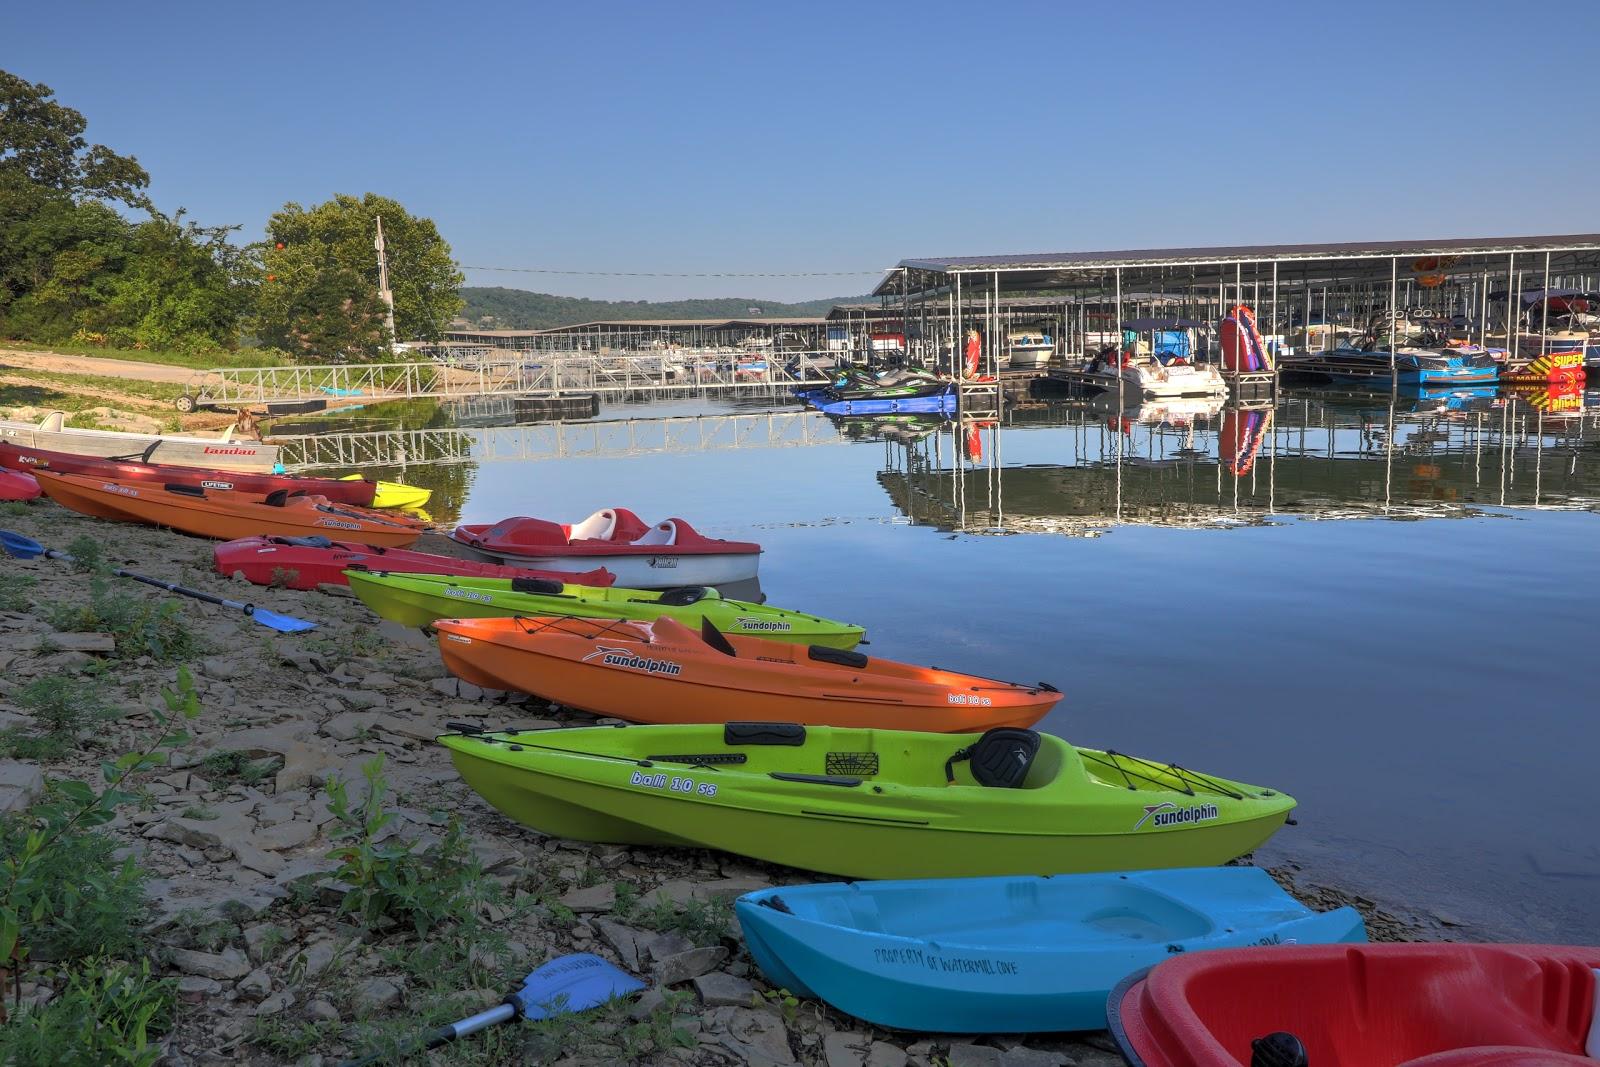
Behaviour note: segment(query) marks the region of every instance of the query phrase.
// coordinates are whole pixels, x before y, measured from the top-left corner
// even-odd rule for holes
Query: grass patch
[[[247,752],[236,750],[218,750],[204,758],[198,768],[201,775],[214,784],[236,781],[246,785],[253,785],[273,775],[282,765],[282,757],[269,757],[258,760],[251,758]]]
[[[318,1021],[295,1021],[278,1015],[254,1018],[250,1030],[250,1040],[259,1047],[279,1058],[280,1062],[298,1061],[338,1032],[336,1024]]]
[[[118,658],[129,659],[147,655],[162,663],[192,659],[205,650],[205,643],[190,627],[180,602],[171,599],[157,600],[147,596],[112,589],[104,574],[99,545],[88,538],[78,538],[68,547],[69,553],[77,557],[80,566],[95,572],[90,580],[88,603],[47,605],[43,613],[46,620],[55,630],[66,632],[111,633],[115,641],[115,653]]]
[[[707,901],[691,900],[680,906],[667,899],[657,898],[648,903],[643,902],[634,883],[618,882],[613,912],[624,923],[662,933],[682,934],[697,946],[712,946],[731,936],[734,913],[732,905],[727,899],[717,898]]]
[[[59,673],[36,679],[19,689],[11,700],[34,718],[33,729],[13,727],[0,733],[0,751],[22,759],[59,760],[78,744],[80,735],[95,723],[115,716],[115,709],[107,702],[104,680],[94,676]]]
[[[288,366],[294,362],[281,352],[265,349],[245,348],[230,352],[220,351],[200,354],[168,350],[127,349],[71,344],[48,345],[14,341],[0,342],[0,351],[34,352],[85,356],[184,367],[199,370],[230,367]]]
[[[0,372],[7,376],[66,388],[95,389],[168,405],[184,392],[184,387],[178,383],[155,382],[120,377],[18,368],[7,366]],[[106,406],[109,400],[89,396],[81,398],[87,401],[83,406]]]
[[[16,612],[25,612],[31,605],[29,591],[36,583],[37,579],[33,576],[10,573],[0,573],[0,610]]]

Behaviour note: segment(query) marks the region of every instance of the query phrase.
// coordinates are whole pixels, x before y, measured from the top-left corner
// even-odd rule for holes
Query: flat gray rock
[[[658,984],[664,986],[677,984],[710,972],[720,966],[727,957],[727,950],[720,946],[697,948],[658,959],[653,972]]]
[[[41,770],[37,764],[11,760],[0,760],[0,814],[23,810],[33,803],[43,792],[45,783]]]
[[[751,984],[743,979],[721,971],[714,971],[695,977],[693,983],[702,1003],[707,1007],[732,1006],[750,1006],[755,991]]]

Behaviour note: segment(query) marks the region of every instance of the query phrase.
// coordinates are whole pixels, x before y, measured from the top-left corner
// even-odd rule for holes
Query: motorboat
[[[1195,362],[1196,332],[1206,325],[1196,320],[1177,318],[1145,318],[1123,322],[1123,345],[1104,349],[1084,364],[1082,373],[1088,384],[1126,396],[1160,399],[1196,396],[1226,396],[1227,384],[1216,366]]]
[[[75,428],[66,426],[67,415],[56,410],[36,424],[0,419],[0,439],[19,446],[84,456],[134,460],[239,471],[272,472],[279,467],[278,447],[256,440],[233,438],[231,426],[219,437],[150,434]]]
[[[1013,369],[1038,369],[1047,365],[1055,353],[1055,345],[1051,336],[1038,329],[1011,331],[1007,336],[1008,368]]]

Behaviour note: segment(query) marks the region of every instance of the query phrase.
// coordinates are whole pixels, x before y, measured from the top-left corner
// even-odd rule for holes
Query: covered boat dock
[[[1565,289],[1592,291],[1600,281],[1600,234],[1202,247],[907,259],[889,271],[874,290],[883,318],[899,314],[914,358],[951,370],[965,331],[976,328],[982,337],[986,372],[999,373],[1007,331],[1023,323],[1044,323],[1052,329],[1058,361],[1081,358],[1120,338],[1121,325],[1132,319],[1174,317],[1216,322],[1237,304],[1253,308],[1261,333],[1274,353],[1304,355],[1335,345],[1340,324],[1397,323],[1411,314],[1434,316],[1464,342],[1506,347],[1513,365],[1537,355],[1523,350],[1528,333],[1541,338],[1549,331],[1552,300],[1510,302],[1506,294]],[[1529,307],[1541,313],[1539,321],[1529,321]]]

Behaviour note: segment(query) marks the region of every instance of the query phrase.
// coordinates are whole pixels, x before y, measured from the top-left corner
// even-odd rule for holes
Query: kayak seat
[[[805,745],[806,731],[802,724],[773,722],[729,722],[724,725],[724,745],[769,745],[799,747]]]
[[[275,543],[291,546],[321,548],[330,548],[333,544],[332,540],[322,535],[309,535],[305,536],[284,537],[272,538]]]
[[[513,592],[547,595],[560,595],[564,589],[561,582],[550,579],[514,577],[510,580]]]
[[[701,638],[708,646],[731,657],[737,657],[737,651],[709,618],[702,617]]]
[[[817,645],[810,645],[807,652],[809,659],[857,668],[865,668],[869,662],[869,658],[864,654],[858,652]]]
[[[656,524],[648,531],[632,541],[632,544],[642,546],[670,546],[677,543],[677,520],[669,519]]]
[[[289,497],[289,490],[280,488],[271,492],[265,496],[262,502],[266,505],[280,508],[285,506]]]
[[[584,540],[609,540],[617,528],[617,510],[608,508],[597,511],[585,519],[571,527],[569,536],[571,541]]]
[[[987,731],[973,744],[957,751],[945,763],[947,782],[955,782],[953,764],[964,760],[969,762],[973,778],[981,786],[1001,788],[1019,788],[1023,786],[1041,745],[1040,735],[1032,730],[1009,727],[996,727]]]
[[[707,587],[701,586],[681,587],[667,590],[661,593],[657,599],[657,603],[666,606],[687,606],[698,602],[706,597],[710,591]]]

